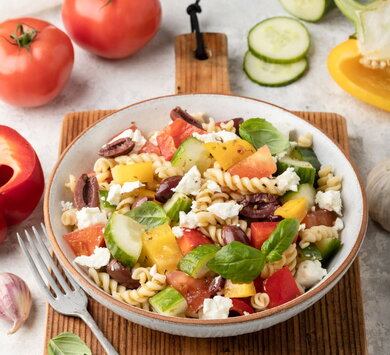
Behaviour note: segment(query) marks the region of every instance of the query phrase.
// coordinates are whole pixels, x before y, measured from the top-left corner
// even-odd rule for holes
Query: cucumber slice
[[[333,0],[279,0],[279,1],[285,10],[292,15],[306,21],[311,22],[315,22],[320,20],[334,5]]]
[[[115,205],[111,205],[107,200],[108,192],[107,190],[99,190],[99,194],[100,208],[102,210],[106,210],[104,211],[110,212],[114,211],[116,207]]]
[[[202,277],[210,271],[207,266],[207,262],[214,257],[220,248],[216,245],[212,244],[202,244],[193,249],[183,257],[179,263],[178,268],[182,271],[193,277],[198,278]]]
[[[289,157],[282,157],[277,162],[277,174],[279,175],[284,172],[287,168],[292,167],[300,178],[300,183],[302,184],[307,183],[313,186],[314,184],[316,173],[316,169],[308,162],[293,159]]]
[[[187,303],[185,299],[176,289],[171,286],[169,286],[164,289],[149,299],[149,302],[155,312],[166,315],[171,316],[184,317],[187,307]]]
[[[298,191],[290,191],[281,197],[281,201],[283,204],[290,200],[303,197],[306,198],[308,209],[309,210],[314,206],[315,202],[316,191],[313,186],[307,183],[298,186]]]
[[[298,146],[294,148],[294,150],[290,153],[291,158],[299,160],[308,162],[315,168],[317,172],[321,168],[321,164],[312,148],[304,147],[300,147]]]
[[[340,250],[343,244],[342,243],[340,239],[336,238],[327,238],[315,243],[322,256],[322,264],[324,264],[328,263],[333,256]]]
[[[213,160],[210,154],[202,142],[192,136],[183,142],[178,148],[176,152],[171,161],[171,164],[176,167],[182,168],[186,172],[196,165],[201,174],[211,166]]]
[[[300,262],[306,260],[322,260],[322,255],[318,248],[315,244],[310,244],[309,246],[303,249],[299,247],[297,247],[297,254],[298,262]]]
[[[256,57],[249,51],[245,55],[243,69],[249,79],[258,84],[264,86],[275,87],[288,85],[303,76],[308,66],[309,65],[305,57],[297,62],[289,64],[275,64],[266,62]]]
[[[189,197],[182,193],[178,192],[177,192],[162,206],[165,210],[168,217],[173,221],[178,222],[179,220],[179,215],[180,211],[183,211],[187,213],[191,208],[192,201]]]
[[[285,64],[294,63],[306,57],[310,47],[310,39],[309,32],[303,24],[293,18],[285,17],[271,17],[257,24],[249,31],[248,38],[248,49],[258,58],[270,63]]]
[[[113,257],[119,260],[124,266],[131,267],[136,263],[141,253],[142,247],[142,240],[141,236],[146,228],[128,216],[116,213],[113,213],[109,220],[104,232],[106,245]]]

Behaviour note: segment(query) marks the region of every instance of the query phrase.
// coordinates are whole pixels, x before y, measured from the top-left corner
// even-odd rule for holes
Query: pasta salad
[[[62,202],[62,223],[70,229],[63,237],[75,254],[74,262],[87,270],[90,278],[101,288],[115,298],[133,306],[170,316],[206,319],[220,319],[260,312],[283,304],[296,298],[322,280],[327,274],[326,266],[343,245],[339,237],[343,228],[341,191],[342,178],[335,174],[332,166],[322,166],[316,155],[311,134],[296,135],[290,127],[275,126],[264,118],[234,119],[218,122],[201,114],[191,114],[177,106],[170,113],[171,122],[163,129],[145,136],[134,124],[106,141],[97,153],[99,157],[93,167],[78,177],[71,175],[65,185],[73,194],[73,201]]]

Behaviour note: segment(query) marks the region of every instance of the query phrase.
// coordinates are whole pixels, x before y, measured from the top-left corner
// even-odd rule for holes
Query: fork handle
[[[98,326],[95,321],[87,310],[84,311],[76,314],[89,326],[89,327],[104,349],[107,354],[108,355],[119,355],[118,353],[112,345],[104,335],[103,333]]]

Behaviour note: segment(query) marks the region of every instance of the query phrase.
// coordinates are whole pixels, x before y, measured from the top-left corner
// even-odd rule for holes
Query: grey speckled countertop
[[[229,43],[230,76],[233,93],[258,98],[294,110],[328,111],[342,114],[347,120],[352,156],[364,180],[374,164],[390,156],[390,113],[372,107],[354,98],[338,87],[328,74],[326,64],[327,55],[334,46],[347,39],[353,31],[353,27],[337,10],[333,10],[321,23],[307,24],[312,38],[312,47],[310,53],[310,71],[301,79],[292,85],[281,88],[266,88],[255,85],[246,78],[242,71],[242,59],[246,49],[246,35],[251,26],[267,17],[286,14],[277,1],[257,0],[202,1],[201,27],[207,32],[226,32]],[[160,32],[146,48],[128,59],[109,61],[95,57],[75,47],[76,57],[72,78],[60,96],[47,106],[33,109],[19,109],[0,103],[0,123],[14,127],[32,143],[40,158],[47,178],[56,160],[62,116],[71,111],[120,108],[143,99],[174,93],[174,64],[173,41],[175,35],[189,31],[189,21],[185,10],[190,1],[163,0],[163,22]],[[360,253],[362,280],[369,354],[390,354],[390,250],[390,235],[370,220],[365,241]],[[5,336],[9,324],[0,319],[0,334],[1,354],[12,354],[25,355],[41,354],[44,334],[45,303],[26,265],[14,235],[17,230],[39,223],[42,219],[42,204],[22,225],[10,229],[8,239],[0,248],[0,271],[14,272],[26,280],[31,288],[34,298],[33,312],[25,327],[13,336]],[[62,28],[60,9],[56,8],[36,15]]]

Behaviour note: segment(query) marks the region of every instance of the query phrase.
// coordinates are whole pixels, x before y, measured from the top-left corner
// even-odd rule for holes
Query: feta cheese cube
[[[206,209],[211,212],[218,217],[225,220],[231,218],[232,218],[238,215],[243,206],[233,201],[227,201],[229,202],[215,203],[213,204]]]
[[[172,226],[172,231],[176,238],[179,238],[183,236],[183,231],[181,227],[179,226],[174,226],[173,228]]]
[[[323,192],[322,191],[318,191],[315,198],[315,203],[321,208],[325,209],[329,211],[334,211],[340,216],[342,216],[342,204],[341,195],[340,191],[336,191],[331,190]]]
[[[199,171],[196,166],[193,166],[182,178],[179,183],[176,187],[171,190],[175,192],[180,192],[188,195],[188,194],[196,196],[199,192],[201,185],[201,175]]]
[[[107,196],[106,201],[112,205],[118,205],[121,199],[121,185],[119,184],[115,184],[111,186],[110,187]]]
[[[122,187],[121,189],[121,193],[128,193],[133,191],[141,187],[147,186],[139,181],[134,181],[132,182],[125,182]]]
[[[74,259],[75,262],[82,266],[89,267],[97,269],[99,269],[104,266],[105,266],[109,263],[111,255],[109,249],[105,248],[96,247],[93,254],[89,256],[85,255],[83,255],[79,256]]]
[[[200,314],[199,319],[224,319],[228,318],[230,308],[234,305],[231,299],[221,296],[216,296],[213,298],[205,298],[203,304],[203,308]]]
[[[183,211],[180,211],[179,216],[179,223],[180,227],[184,227],[193,229],[197,227],[199,222],[199,220],[197,214],[191,211],[187,214]]]
[[[306,260],[301,262],[298,266],[295,276],[296,282],[304,288],[308,288],[313,286],[317,283],[324,277],[328,274],[326,269],[322,268],[320,261],[316,260]]]
[[[344,224],[342,219],[338,217],[337,217],[334,223],[333,228],[334,228],[338,231],[340,231],[344,228]]]
[[[97,207],[89,208],[91,207],[84,207],[80,210],[76,211],[77,223],[79,229],[87,228],[88,227],[95,224],[102,223],[106,223],[107,221],[107,217],[105,213],[103,212]]]
[[[209,189],[210,191],[217,192],[221,192],[221,188],[215,181],[211,180],[207,180],[207,185],[206,183],[207,189]]]
[[[227,130],[222,130],[218,132],[213,132],[205,134],[200,134],[196,132],[193,133],[193,137],[194,137],[201,141],[205,143],[216,142],[220,143],[229,141],[231,140],[240,139],[240,137],[235,134],[236,133],[225,131]]]
[[[160,133],[160,131],[157,131],[153,133],[151,137],[150,135],[149,142],[150,142],[155,145],[158,146],[157,137]]]
[[[276,177],[276,182],[278,187],[281,191],[285,192],[289,190],[296,191],[298,190],[298,186],[300,179],[300,177],[298,176],[293,168],[289,167],[280,175]]]
[[[146,140],[139,129],[134,130],[134,131],[131,129],[127,129],[112,139],[109,143],[111,143],[119,139],[124,138],[130,138],[135,144],[134,149],[133,147],[132,153],[138,153],[139,151],[143,146],[146,142]]]

